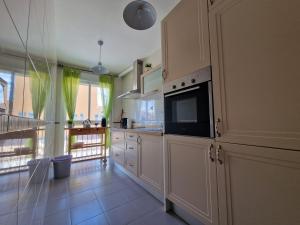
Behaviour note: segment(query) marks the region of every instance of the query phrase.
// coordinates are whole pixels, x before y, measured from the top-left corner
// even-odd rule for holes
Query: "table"
[[[107,161],[106,156],[106,132],[108,128],[102,127],[91,127],[89,128],[67,128],[69,132],[68,141],[68,153],[71,154],[72,149],[90,148],[95,147],[101,147],[101,154],[103,159],[103,163]],[[91,135],[99,135],[100,137],[100,142],[96,143],[83,143],[79,145],[75,143],[72,143],[72,137],[81,136],[89,136]],[[103,154],[103,146],[104,148],[104,157]]]

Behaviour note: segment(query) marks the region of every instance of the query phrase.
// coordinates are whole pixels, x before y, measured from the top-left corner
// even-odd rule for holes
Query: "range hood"
[[[130,90],[127,91],[118,96],[117,98],[130,98],[134,99],[142,97],[141,96],[141,76],[143,72],[143,61],[139,60],[135,60],[133,64],[133,71],[132,69],[133,74],[131,82],[130,81],[131,85]]]

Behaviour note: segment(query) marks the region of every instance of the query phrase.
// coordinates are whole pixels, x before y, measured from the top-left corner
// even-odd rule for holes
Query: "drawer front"
[[[112,148],[117,148],[125,150],[123,149],[125,149],[125,145],[124,141],[119,141],[121,142],[116,142],[112,143]]]
[[[136,175],[137,175],[137,160],[131,159],[133,158],[128,157],[128,155],[126,155],[125,164],[125,168],[129,171]]]
[[[124,141],[125,137],[123,136],[125,136],[124,132],[118,132],[112,131],[111,136],[112,134],[112,142],[117,142]]]
[[[138,136],[138,134],[136,133],[126,133],[126,140],[137,142]]]
[[[126,141],[126,145],[124,146],[126,146],[126,150],[129,152],[135,152],[136,154],[137,150],[137,143],[136,142]]]
[[[124,165],[124,149],[120,149],[120,148],[113,147],[112,150],[112,157],[114,161],[122,165]]]

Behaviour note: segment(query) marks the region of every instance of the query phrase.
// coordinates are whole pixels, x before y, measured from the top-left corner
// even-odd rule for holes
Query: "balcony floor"
[[[100,160],[92,160],[72,164],[71,177],[69,178],[57,180],[52,179],[52,168],[50,168],[49,178],[43,185],[28,185],[28,172],[24,172],[0,176],[0,224],[11,225],[28,225],[32,224],[37,225],[100,225],[121,225],[125,224],[136,225],[181,225],[186,224],[175,216],[164,212],[163,205],[135,183],[126,175],[109,162],[106,168],[102,166]]]

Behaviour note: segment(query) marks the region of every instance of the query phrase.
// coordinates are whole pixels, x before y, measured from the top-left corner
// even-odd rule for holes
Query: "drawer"
[[[136,133],[128,133],[127,131],[126,136],[126,140],[133,141],[133,142],[137,142],[138,136],[138,134]]]
[[[126,148],[125,153],[125,158],[128,159],[135,161],[137,161],[137,156],[138,158],[137,151],[127,150]]]
[[[112,148],[116,148],[114,147],[119,148],[120,148],[124,150],[125,149],[125,145],[124,141],[120,141],[122,142],[116,142],[112,143]]]
[[[125,134],[124,132],[120,132],[112,131],[111,135],[112,137],[112,142],[117,142],[124,141],[125,137],[124,138]]]
[[[131,158],[126,158],[125,161],[125,168],[132,173],[136,175],[137,175],[137,161],[135,160],[129,159]]]
[[[112,148],[112,159],[116,162],[122,165],[124,165],[124,149],[114,148]]]
[[[126,141],[126,145],[124,146],[126,146],[126,150],[130,151],[131,152],[137,152],[137,143],[136,142]]]

